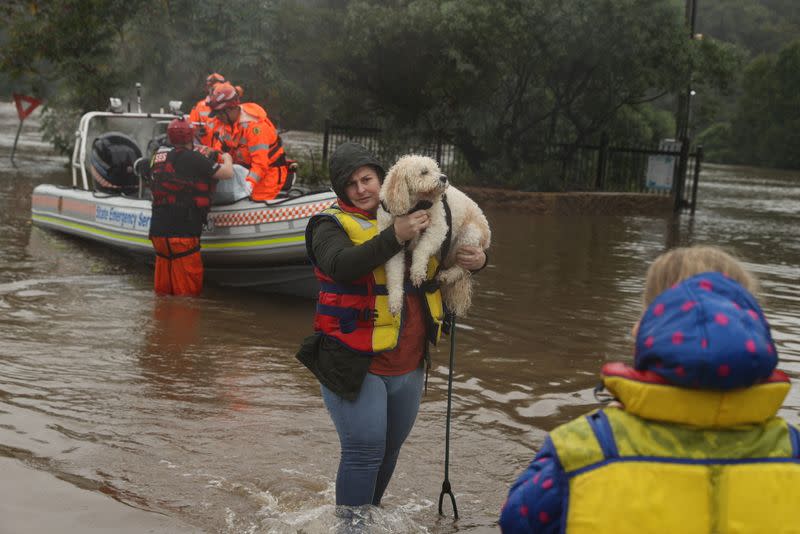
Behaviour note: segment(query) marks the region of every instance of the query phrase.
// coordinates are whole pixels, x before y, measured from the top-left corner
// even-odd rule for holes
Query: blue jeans
[[[348,506],[379,505],[394,470],[401,447],[412,428],[420,405],[425,370],[421,367],[405,374],[397,376],[383,376],[367,373],[356,401],[344,400],[323,385],[321,387],[323,399],[336,428],[341,443],[341,455],[336,484],[336,504]]]

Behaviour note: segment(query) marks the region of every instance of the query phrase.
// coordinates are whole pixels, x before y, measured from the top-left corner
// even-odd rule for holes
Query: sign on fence
[[[675,170],[675,166],[678,160],[681,148],[681,142],[671,139],[663,139],[659,144],[659,151],[670,152],[674,152],[674,154],[661,154],[648,156],[648,160],[645,183],[647,189],[662,190],[671,190]]]

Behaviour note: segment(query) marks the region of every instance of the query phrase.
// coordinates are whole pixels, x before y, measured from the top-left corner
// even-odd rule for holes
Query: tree
[[[752,56],[764,53],[776,53],[786,44],[795,38],[800,30],[800,4],[794,0],[699,0],[698,32],[731,43],[751,52]]]
[[[379,123],[398,138],[447,138],[458,147],[476,174],[524,174],[548,142],[586,142],[604,131],[623,139],[661,135],[664,114],[651,112],[650,103],[686,87],[691,73],[694,85],[725,88],[736,65],[734,48],[714,40],[690,41],[686,36],[682,0],[302,0],[208,0],[200,4],[189,0],[55,0],[31,12],[29,2],[15,1],[5,7],[5,40],[0,69],[15,74],[33,74],[55,89],[50,109],[82,111],[105,107],[107,96],[122,96],[139,80],[150,111],[165,105],[168,97],[193,103],[202,96],[203,76],[216,70],[245,88],[245,98],[265,105],[272,116],[283,115],[295,126],[321,125],[328,113],[349,121]]]
[[[4,7],[6,34],[6,41],[0,55],[0,69],[13,75],[28,73],[36,74],[40,81],[37,93],[45,92],[48,85],[58,84],[70,92],[69,99],[72,104],[84,108],[93,108],[106,104],[106,88],[116,86],[121,78],[122,66],[114,62],[114,46],[116,34],[122,27],[129,9],[135,9],[138,2],[125,2],[121,0],[56,0],[44,3],[13,1]]]
[[[673,0],[534,0],[476,1],[396,0],[391,2],[362,0],[349,3],[340,42],[329,75],[337,81],[340,114],[376,117],[394,128],[449,132],[475,172],[499,168],[517,173],[535,154],[534,147],[553,140],[584,141],[610,126],[622,108],[637,107],[686,86],[692,66],[697,77],[713,85],[726,84],[730,71],[729,50],[710,42],[693,45],[686,37],[681,3]]]
[[[274,18],[271,4],[261,3],[255,6],[247,0],[212,1],[199,3],[188,0],[52,0],[45,3],[14,1],[4,6],[5,43],[0,56],[0,70],[17,77],[26,76],[37,81],[32,93],[48,97],[44,123],[46,134],[63,150],[68,150],[76,115],[92,109],[105,109],[111,96],[127,96],[132,100],[134,82],[141,82],[146,111],[154,111],[166,106],[169,99],[184,100],[186,111],[203,96],[205,75],[218,70],[235,83],[245,87],[248,101],[270,102],[277,101],[274,80],[280,77],[275,70],[269,36]]]
[[[733,143],[741,162],[784,168],[800,168],[800,98],[797,89],[800,84],[800,41],[796,41],[781,50],[778,55],[762,55],[749,64],[743,75],[743,92],[733,123]]]

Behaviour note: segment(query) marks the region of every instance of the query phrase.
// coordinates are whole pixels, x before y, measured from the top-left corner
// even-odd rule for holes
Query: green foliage
[[[731,94],[736,78],[732,75],[741,68],[745,59],[744,51],[735,45],[711,38],[705,38],[691,41],[693,46],[692,52],[693,70],[692,82],[693,88],[699,91],[717,89],[723,94]]]
[[[615,118],[624,107],[632,109],[687,83],[693,55],[683,25],[682,13],[673,2],[661,0],[563,0],[556,3],[544,0],[492,2],[473,0],[448,1],[420,0],[385,2],[361,0],[349,3],[340,47],[334,50],[332,77],[338,79],[337,112],[351,120],[366,116],[379,118],[395,128],[412,128],[424,132],[450,131],[452,140],[465,156],[474,172],[493,174],[498,167],[514,174],[531,163],[531,146],[554,140],[584,141],[613,126]],[[725,83],[723,72],[729,63],[725,61],[709,84]],[[653,136],[641,114],[643,134]],[[700,60],[707,60],[712,54],[697,54]],[[625,126],[632,129],[633,112]]]
[[[125,2],[121,0],[57,0],[39,4],[27,2],[12,2],[6,6],[6,41],[0,55],[0,69],[13,75],[33,73],[41,79],[39,88],[49,83],[60,82],[77,89],[72,95],[73,104],[80,108],[93,108],[106,104],[106,88],[115,86],[120,82],[123,66],[112,61],[115,32],[120,29],[117,21],[122,20],[129,5],[135,6],[137,2]]]
[[[756,55],[763,53],[774,53],[796,37],[800,31],[800,3],[794,0],[698,0],[698,32],[733,44]]]
[[[705,158],[709,161],[721,163],[735,163],[740,160],[732,145],[732,137],[733,131],[730,123],[717,123],[702,131],[695,139],[695,144],[704,146]]]
[[[51,102],[45,106],[42,114],[41,127],[44,140],[50,142],[58,152],[66,156],[71,156],[74,146],[75,132],[76,126],[82,114],[78,109],[58,106],[58,102]]]
[[[601,132],[609,133],[613,144],[650,143],[674,135],[674,103],[669,96],[684,92],[689,83],[698,92],[692,106],[692,122],[710,144],[732,142],[741,158],[763,158],[765,147],[791,138],[776,112],[756,97],[765,90],[755,71],[789,79],[795,65],[787,59],[765,70],[755,63],[740,89],[738,76],[749,50],[775,51],[800,25],[800,4],[794,0],[699,0],[698,31],[706,35],[702,40],[688,40],[683,0],[299,0],[205,0],[51,0],[47,2],[12,0],[0,7],[0,71],[29,86],[29,92],[48,98],[46,133],[60,148],[68,148],[69,130],[63,126],[76,112],[104,108],[110,95],[134,101],[133,83],[140,81],[146,110],[155,111],[172,99],[183,99],[185,111],[204,96],[204,77],[217,71],[245,89],[245,100],[261,103],[280,127],[320,129],[326,116],[343,122],[379,124],[389,133],[389,146],[424,145],[444,136],[460,150],[476,183],[499,181],[527,188],[556,187],[564,180],[550,178],[551,168],[541,171],[542,146],[556,142],[596,142]],[[784,117],[792,117],[793,95],[785,91]],[[305,157],[306,174],[320,174],[316,163]],[[707,127],[726,120],[738,109],[729,129]],[[742,127],[763,133],[757,140],[739,131]],[[708,154],[725,154],[722,144]],[[739,108],[731,103],[742,92]]]
[[[614,144],[619,146],[642,145],[652,146],[657,145],[660,140],[673,136],[675,129],[674,115],[670,112],[656,108],[648,103],[636,106],[626,106],[622,108],[618,112],[608,124],[606,130],[609,134]]]
[[[703,42],[713,39],[737,48],[742,67],[736,67],[733,71],[741,74],[748,61],[756,61],[759,55],[776,53],[800,34],[800,3],[795,0],[697,0],[699,8],[697,19],[697,32],[704,35]],[[732,144],[735,137],[741,136],[737,124],[742,124],[735,117],[743,106],[755,104],[754,113],[760,104],[751,100],[746,103],[741,100],[743,89],[741,76],[735,76],[725,91],[709,88],[700,88],[692,106],[692,125],[705,136],[713,132],[716,140],[729,139]],[[736,161],[755,164],[759,161],[754,155],[762,149],[735,143],[719,150],[707,151],[709,161]],[[715,137],[724,130],[718,128],[708,129],[718,124],[730,124],[730,135]]]
[[[732,143],[740,162],[744,162],[774,167],[800,169],[800,153],[797,149],[800,144],[800,93],[797,89],[800,85],[800,39],[782,49],[779,54],[760,56],[750,63],[743,75],[743,94],[739,101],[739,106],[733,122]]]

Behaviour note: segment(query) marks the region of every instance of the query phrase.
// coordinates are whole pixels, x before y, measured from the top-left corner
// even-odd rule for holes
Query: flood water
[[[155,298],[150,268],[98,246],[30,226],[30,195],[35,184],[70,182],[64,164],[27,132],[19,170],[11,168],[7,155],[16,124],[6,114],[0,134],[0,452],[82,487],[102,492],[130,505],[174,516],[206,533],[329,532],[332,527],[338,440],[312,376],[293,357],[301,339],[310,333],[314,302],[208,287],[199,299]],[[604,361],[631,359],[630,330],[640,311],[640,291],[647,264],[670,244],[706,243],[723,245],[739,255],[762,280],[764,305],[785,371],[796,380],[781,415],[800,424],[800,239],[800,174],[747,168],[708,166],[701,177],[697,215],[674,224],[664,217],[584,216],[560,217],[488,211],[494,237],[489,266],[478,277],[473,312],[458,328],[452,429],[450,477],[462,517],[457,523],[437,515],[437,500],[442,480],[448,343],[438,348],[417,423],[404,448],[382,508],[375,516],[374,532],[491,532],[509,485],[528,463],[548,430],[596,406],[592,390]]]

